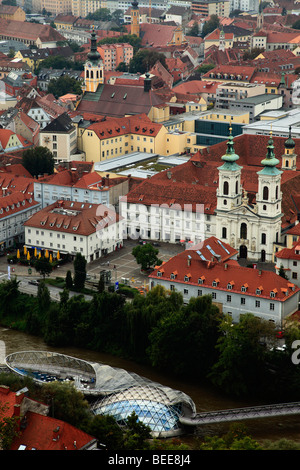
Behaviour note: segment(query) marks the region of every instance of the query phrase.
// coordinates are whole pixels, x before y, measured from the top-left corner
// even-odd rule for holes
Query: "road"
[[[28,282],[32,279],[30,278],[22,278],[19,283],[19,288],[20,292],[26,293],[28,294],[37,295],[38,287],[37,285],[33,285]],[[49,291],[51,300],[58,301],[60,301],[60,298],[59,293],[62,292],[62,289],[47,284],[47,287]],[[79,294],[75,292],[69,291],[69,297],[74,297],[72,296],[80,295]],[[87,300],[91,300],[93,296],[89,295],[84,295],[85,299]]]

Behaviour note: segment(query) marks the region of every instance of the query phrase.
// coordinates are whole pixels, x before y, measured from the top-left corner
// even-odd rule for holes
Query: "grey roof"
[[[40,131],[40,133],[45,132],[56,132],[65,133],[69,132],[74,129],[74,127],[71,119],[67,113],[64,113],[59,116],[48,124],[44,129]]]

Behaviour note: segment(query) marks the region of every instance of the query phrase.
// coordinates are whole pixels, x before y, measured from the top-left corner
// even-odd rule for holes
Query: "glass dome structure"
[[[139,421],[150,427],[152,435],[164,437],[179,435],[182,431],[179,419],[182,414],[183,416],[185,410],[195,411],[191,399],[181,392],[154,384],[145,384],[130,387],[126,390],[115,393],[98,401],[93,407],[94,414],[109,415],[113,416],[119,425],[124,425],[127,418],[134,412],[137,416]]]
[[[183,429],[180,421],[181,417],[188,417],[194,414],[196,410],[194,403],[190,397],[183,392],[171,388],[154,382],[135,373],[101,363],[89,362],[59,353],[46,351],[23,351],[14,353],[6,357],[6,365],[13,371],[18,374],[32,377],[37,382],[42,383],[55,381],[60,382],[70,382],[78,390],[87,395],[94,397],[91,411],[95,414],[112,415],[120,426],[124,425],[127,418],[134,412],[138,416],[138,420],[149,426],[153,437],[169,437],[182,434]]]

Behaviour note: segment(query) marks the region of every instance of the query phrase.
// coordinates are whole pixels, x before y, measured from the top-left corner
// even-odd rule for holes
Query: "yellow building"
[[[85,18],[89,13],[93,13],[101,8],[105,8],[107,7],[106,0],[71,0],[71,7],[72,15],[76,16],[77,17]]]
[[[41,0],[40,3],[41,10],[45,9],[47,12],[51,12],[52,14],[56,16],[60,14],[70,14],[72,11],[72,0],[66,0],[62,1],[56,0]]]
[[[78,138],[77,141],[78,149],[85,153],[87,162],[98,162],[118,157],[134,152],[153,153],[166,156],[168,155],[179,154],[189,151],[197,151],[196,136],[193,132],[186,132],[179,130],[169,130],[162,124],[154,123],[144,114],[127,117],[112,119],[95,123],[86,128],[78,126],[77,131]]]
[[[197,117],[198,120],[216,121],[223,123],[242,124],[249,124],[250,120],[250,116],[249,112],[245,112],[233,110],[220,109],[205,112]]]
[[[0,8],[0,18],[3,18],[8,20],[19,21],[25,21],[26,17],[24,10],[18,6],[6,5],[2,5],[1,3]]]

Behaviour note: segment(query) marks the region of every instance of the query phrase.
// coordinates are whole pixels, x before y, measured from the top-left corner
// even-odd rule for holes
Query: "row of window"
[[[245,306],[246,304],[246,299],[245,297],[241,297],[240,300],[241,305]],[[255,300],[255,306],[256,308],[260,308],[261,307],[261,303],[260,300]],[[273,311],[275,310],[275,304],[272,302],[270,302],[269,307],[270,310]],[[232,300],[232,296],[231,295],[227,295],[227,303],[231,303]],[[216,292],[212,292],[212,299],[215,300],[217,299],[217,294]],[[203,294],[202,290],[200,288],[198,291],[198,296],[202,296]],[[170,290],[173,291],[175,290],[175,286],[174,285],[170,285]],[[188,289],[185,288],[184,291],[184,295],[188,295]]]

